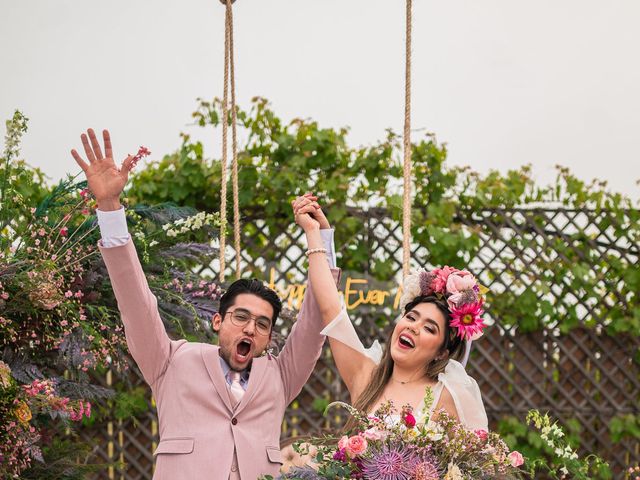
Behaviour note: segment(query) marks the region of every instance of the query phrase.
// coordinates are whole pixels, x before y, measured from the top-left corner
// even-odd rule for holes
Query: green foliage
[[[390,131],[381,142],[362,147],[350,147],[346,141],[347,129],[324,128],[311,120],[295,119],[287,123],[278,118],[265,99],[254,98],[249,111],[238,110],[239,127],[247,141],[239,147],[239,199],[245,234],[252,238],[251,245],[242,245],[248,255],[272,261],[289,246],[290,239],[282,238],[275,249],[264,249],[269,242],[265,232],[293,231],[289,201],[306,190],[318,193],[330,221],[335,227],[341,267],[347,271],[362,272],[377,280],[392,281],[398,265],[386,255],[370,256],[371,245],[365,218],[353,209],[384,208],[395,222],[402,216],[402,169],[401,138]],[[493,232],[482,220],[471,226],[460,220],[493,209],[489,220],[499,228],[523,229],[525,224],[514,224],[513,216],[500,213],[504,209],[556,206],[606,213],[597,227],[608,230],[608,235],[631,247],[640,243],[640,213],[625,196],[608,192],[603,182],[585,183],[560,166],[555,185],[536,186],[529,166],[502,173],[493,170],[483,176],[466,168],[450,167],[446,165],[447,149],[430,134],[415,141],[412,152],[413,180],[412,241],[427,248],[429,264],[466,267],[480,249],[480,232]],[[501,281],[509,282],[512,292],[490,291],[487,296],[491,314],[505,325],[517,325],[524,333],[555,325],[565,332],[575,327],[592,327],[601,322],[610,333],[640,334],[640,267],[611,249],[604,256],[595,233],[578,230],[565,232],[541,247],[525,231],[509,240],[512,251],[529,251],[526,264],[514,259],[506,264]],[[220,210],[220,160],[205,157],[202,144],[183,134],[180,150],[134,174],[128,194],[132,201],[150,204],[169,202],[213,212]],[[194,118],[197,126],[219,128],[222,117],[219,99],[211,102],[200,100]],[[594,303],[593,314],[584,319],[577,303]],[[547,228],[546,217],[531,213],[540,232]],[[262,228],[257,229],[251,220],[259,219]],[[252,274],[264,277],[264,273],[255,268]]]
[[[116,396],[111,407],[110,411],[112,411],[116,419],[121,420],[126,420],[144,413],[148,411],[149,407],[147,401],[147,388],[143,387],[136,387],[134,388],[119,392]]]
[[[622,414],[612,418],[609,424],[609,430],[612,443],[617,443],[626,438],[640,440],[640,415],[636,414]]]
[[[20,474],[20,480],[83,480],[98,472],[102,471],[109,465],[91,463],[90,460],[93,456],[92,445],[75,438],[60,439],[54,438],[49,446],[43,448],[44,463],[36,462],[28,469]]]
[[[525,467],[529,474],[535,479],[540,474],[544,474],[546,478],[600,479],[605,480],[612,478],[612,473],[607,463],[598,457],[593,455],[579,457],[574,453],[580,446],[581,425],[577,419],[569,419],[565,424],[563,429],[552,423],[548,415],[541,415],[536,411],[531,411],[528,416],[528,420],[535,428],[531,427],[514,416],[507,416],[500,420],[496,431],[502,438],[511,450],[517,450],[526,458]]]
[[[327,398],[321,397],[316,397],[313,401],[312,407],[315,412],[321,413],[325,412],[331,401]]]
[[[0,247],[4,247],[9,237],[14,230],[19,230],[24,219],[30,217],[30,213],[24,199],[34,203],[40,203],[48,192],[44,182],[44,175],[39,169],[30,167],[26,162],[17,158],[20,151],[20,142],[23,135],[27,130],[28,120],[20,111],[16,110],[12,118],[6,122],[5,147],[3,155],[0,159]]]

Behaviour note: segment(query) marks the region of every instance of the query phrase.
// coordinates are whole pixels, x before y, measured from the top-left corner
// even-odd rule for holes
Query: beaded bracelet
[[[305,252],[305,255],[308,256],[315,253],[327,253],[327,249],[325,248],[312,248],[314,249],[310,249]]]

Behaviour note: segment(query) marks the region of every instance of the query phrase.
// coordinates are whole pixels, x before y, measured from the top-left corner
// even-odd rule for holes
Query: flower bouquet
[[[59,478],[74,479],[106,467],[90,463],[95,458],[91,444],[77,435],[80,426],[102,421],[113,410],[121,412],[121,418],[130,418],[134,414],[132,400],[139,398],[126,387],[104,388],[100,379],[107,370],[122,374],[130,366],[123,329],[113,292],[97,244],[100,236],[95,214],[95,203],[85,183],[69,178],[52,187],[45,185],[37,172],[17,158],[21,135],[26,131],[27,119],[18,111],[7,124],[6,146],[0,167],[0,478],[47,479]],[[170,205],[148,207],[138,205],[127,208],[129,231],[141,255],[149,286],[158,299],[158,306],[169,333],[183,338],[206,340],[214,337],[209,320],[217,309],[222,287],[194,270],[209,263],[217,252],[210,242],[217,234],[219,222],[216,216]],[[142,147],[136,157],[149,153]]]
[[[433,418],[417,419],[411,407],[406,405],[397,410],[391,402],[386,402],[369,416],[340,401],[330,405],[339,405],[347,409],[355,421],[355,428],[339,439],[326,437],[313,442],[316,453],[310,465],[293,468],[279,479],[350,479],[377,480],[496,479],[516,479],[524,477],[519,467],[525,462],[520,452],[510,450],[498,434],[482,430],[468,430],[455,419],[443,412],[438,412]],[[425,403],[427,412],[433,400],[431,390],[427,389]],[[309,447],[297,445],[297,449],[304,455]]]

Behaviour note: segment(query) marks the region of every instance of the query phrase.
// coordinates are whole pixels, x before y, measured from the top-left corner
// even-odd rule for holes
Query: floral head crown
[[[484,301],[484,294],[488,290],[479,284],[477,280],[470,272],[447,266],[429,271],[421,269],[405,277],[403,284],[403,294],[400,301],[400,306],[404,310],[405,306],[419,296],[432,295],[446,300],[451,316],[450,326],[457,331],[458,336],[466,340],[475,340],[481,336],[486,325],[481,317],[484,313],[483,307]]]

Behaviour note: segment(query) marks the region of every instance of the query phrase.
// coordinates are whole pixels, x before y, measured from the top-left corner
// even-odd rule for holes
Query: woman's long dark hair
[[[445,331],[443,343],[438,352],[448,351],[448,355],[441,359],[434,360],[425,366],[425,375],[432,380],[437,380],[438,374],[444,371],[450,359],[460,360],[464,354],[464,342],[450,326],[451,316],[446,301],[437,296],[418,296],[405,306],[404,313],[405,315],[417,305],[423,303],[432,303],[440,310],[445,319]],[[392,328],[386,343],[381,361],[373,370],[370,381],[353,405],[359,411],[368,413],[378,400],[391,377],[393,372],[394,364],[391,354],[391,337],[394,333]],[[344,428],[350,430],[356,426],[355,420],[351,417]]]

